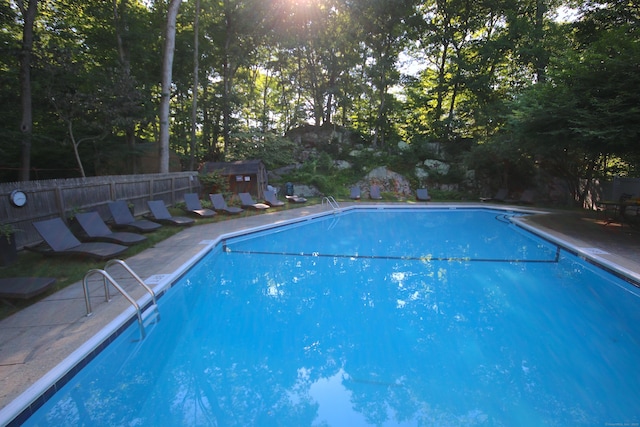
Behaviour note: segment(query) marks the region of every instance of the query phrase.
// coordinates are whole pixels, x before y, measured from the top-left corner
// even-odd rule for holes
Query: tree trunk
[[[79,152],[78,148],[79,144],[76,140],[74,135],[73,128],[72,120],[70,118],[67,123],[68,130],[71,141],[73,147],[74,153],[79,169],[80,173],[83,178],[87,176],[86,175],[84,169]]]
[[[534,48],[535,55],[534,55],[536,79],[538,83],[542,83],[546,82],[546,67],[548,62],[544,48],[544,17],[548,8],[545,2],[547,0],[536,0],[536,8],[534,28],[534,40],[539,44]]]
[[[21,97],[22,116],[20,130],[22,132],[21,151],[21,162],[20,181],[30,181],[31,157],[32,131],[33,123],[31,81],[30,74],[33,42],[33,31],[34,23],[37,12],[37,0],[28,0],[26,8],[23,0],[19,0],[17,3],[20,9],[23,20],[23,33],[22,48],[20,54],[20,75]]]
[[[131,73],[131,68],[128,51],[123,41],[123,35],[127,30],[127,26],[123,16],[127,6],[127,0],[122,1],[121,6],[123,13],[119,13],[118,0],[113,0],[113,8],[114,26],[116,33],[116,41],[120,65],[124,76],[130,77]],[[133,124],[127,124],[125,127],[125,137],[130,153],[134,153],[135,145],[135,128]],[[135,156],[130,155],[126,157],[127,169],[130,173],[137,174],[137,160]]]
[[[175,49],[176,21],[180,4],[182,0],[170,0],[167,16],[166,34],[162,70],[162,88],[159,119],[160,124],[159,147],[159,173],[169,173],[169,128],[172,75],[172,67]]]
[[[198,93],[199,83],[199,24],[200,4],[200,0],[196,0],[194,24],[194,54],[193,87],[191,121],[191,136],[189,162],[189,170],[196,170],[196,161],[195,157],[197,142],[196,138],[197,120]]]
[[[223,150],[222,157],[225,158],[230,144],[231,104],[232,71],[231,56],[230,50],[234,24],[232,20],[229,1],[225,0],[224,3],[225,23],[225,35],[223,61],[223,83],[222,116]]]

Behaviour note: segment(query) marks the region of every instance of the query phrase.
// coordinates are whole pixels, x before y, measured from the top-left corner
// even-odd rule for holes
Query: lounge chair
[[[505,188],[500,188],[496,193],[494,197],[488,198],[481,198],[479,199],[483,202],[495,201],[496,202],[504,202],[506,198],[508,195],[508,190]]]
[[[285,205],[285,203],[277,199],[276,193],[273,191],[269,190],[265,190],[264,193],[264,197],[266,204],[267,204],[272,207],[280,207]]]
[[[426,188],[421,188],[416,190],[416,199],[419,201],[430,201],[431,199],[430,195],[428,193],[428,189]]]
[[[534,204],[535,200],[535,194],[533,190],[525,190],[522,194],[518,203],[523,204]]]
[[[116,243],[129,246],[145,241],[147,238],[139,234],[129,232],[119,231],[114,232],[110,229],[97,212],[89,212],[87,213],[78,213],[75,217],[78,223],[86,235],[86,240],[100,241]]]
[[[25,248],[45,254],[76,255],[86,256],[97,259],[107,259],[112,258],[126,251],[129,247],[113,243],[103,242],[89,242],[81,243],[72,233],[60,217],[47,220],[34,222],[33,225],[41,236],[48,247],[48,248],[38,245]]]
[[[147,201],[147,204],[151,212],[152,219],[156,220],[162,223],[171,225],[182,226],[191,225],[195,223],[194,219],[180,216],[172,216],[166,207],[162,200],[157,200],[153,201]]]
[[[241,206],[244,208],[249,208],[257,210],[264,210],[269,209],[270,206],[266,204],[262,203],[258,203],[254,201],[249,193],[239,193],[240,200],[241,202]]]
[[[373,185],[370,187],[370,191],[369,193],[370,199],[379,200],[383,199],[382,198],[380,190],[380,187],[377,185]]]
[[[234,206],[228,206],[222,194],[218,193],[214,194],[210,194],[210,199],[215,210],[218,212],[226,214],[238,214],[243,213],[244,209]]]
[[[350,192],[350,198],[353,199],[360,199],[361,197],[361,192],[359,187],[357,186],[353,186],[355,187],[351,187]]]
[[[37,295],[45,292],[53,286],[56,282],[56,278],[46,277],[17,277],[15,278],[0,278],[0,298],[19,299],[29,299]]]
[[[131,228],[141,232],[149,232],[154,231],[161,227],[161,224],[156,223],[145,219],[135,219],[128,207],[126,202],[122,200],[108,203],[108,206],[114,222],[114,227],[119,228]]]
[[[307,199],[303,197],[295,195],[289,195],[285,196],[287,200],[288,201],[292,203],[306,203],[307,201]]]
[[[288,202],[293,203],[306,203],[307,199],[303,197],[295,195],[295,188],[293,183],[289,182],[286,185],[286,194],[285,196]]]
[[[184,193],[184,199],[186,206],[186,211],[204,218],[212,217],[217,214],[211,209],[203,208],[197,194],[195,193]]]
[[[505,200],[505,203],[518,204],[534,204],[534,194],[533,190],[527,190],[523,191],[519,199],[515,199]]]

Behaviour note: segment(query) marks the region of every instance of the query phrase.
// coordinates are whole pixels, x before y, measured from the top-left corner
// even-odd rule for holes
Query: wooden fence
[[[0,183],[0,224],[11,224],[19,230],[16,234],[16,244],[20,248],[42,240],[32,224],[36,221],[57,217],[65,219],[79,211],[96,211],[107,221],[110,217],[107,202],[115,200],[126,200],[133,208],[135,215],[147,213],[148,209],[146,202],[150,200],[163,200],[168,206],[182,201],[185,193],[198,192],[200,187],[197,172],[178,172],[178,173],[107,176],[8,183]],[[27,204],[19,208],[12,205],[9,197],[12,191],[18,188],[27,194]]]

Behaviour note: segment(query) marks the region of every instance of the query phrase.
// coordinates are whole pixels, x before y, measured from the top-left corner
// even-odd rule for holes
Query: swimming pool
[[[136,324],[123,333],[31,418],[27,425],[459,425],[588,425],[638,421],[638,368],[634,360],[640,348],[638,288],[511,224],[505,212],[473,209],[438,210],[374,209],[349,211],[222,241],[159,300],[162,319],[140,344]]]

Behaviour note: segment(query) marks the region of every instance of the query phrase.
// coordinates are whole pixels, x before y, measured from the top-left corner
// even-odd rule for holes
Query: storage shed
[[[264,191],[268,183],[268,177],[266,167],[261,160],[243,160],[245,161],[225,162],[206,162],[201,168],[200,173],[205,174],[217,172],[222,176],[227,176],[230,191],[236,194],[243,192],[247,192],[251,194],[256,198],[263,199]]]

